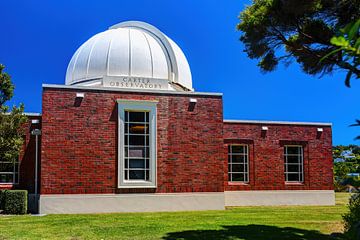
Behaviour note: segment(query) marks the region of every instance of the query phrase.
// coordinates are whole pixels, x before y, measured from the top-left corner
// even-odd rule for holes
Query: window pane
[[[146,181],[150,181],[150,171],[148,170],[145,171],[146,175],[146,180],[145,178]]]
[[[246,160],[247,156],[243,155],[232,155],[232,163],[242,163],[246,162]]]
[[[127,111],[126,110],[124,114],[125,116],[125,122],[128,122],[129,120],[129,112]]]
[[[148,133],[148,124],[132,123],[128,123],[130,124],[125,124],[125,133],[139,134],[143,134]]]
[[[299,178],[299,174],[297,173],[291,173],[287,174],[288,176],[288,180],[286,181],[301,181]]]
[[[125,147],[125,157],[133,157],[140,158],[149,157],[149,147]]]
[[[300,172],[300,165],[289,165],[288,164],[287,169],[288,167],[287,172],[293,172],[297,173]]]
[[[287,156],[287,163],[300,163],[300,160],[301,162],[300,156]]]
[[[13,183],[13,174],[4,174],[0,173],[0,183]]]
[[[245,168],[244,170],[244,164],[232,164],[232,172],[244,172]]]
[[[138,145],[143,146],[145,145],[145,136],[131,135],[129,137],[129,145],[136,145],[134,146]]]
[[[232,181],[245,181],[244,176],[244,174],[240,174],[234,173],[232,175]]]
[[[145,168],[145,160],[143,159],[129,159],[129,162],[130,168]]]
[[[233,145],[232,148],[232,153],[246,153],[246,146],[238,145]]]
[[[19,183],[19,175],[17,172],[15,175],[15,179],[14,183]]]
[[[128,165],[129,159],[127,158],[126,157],[124,163],[125,161],[125,168],[128,168]]]
[[[0,172],[5,172],[12,173],[14,170],[14,163],[0,163]]]
[[[129,122],[145,122],[145,113],[143,112],[131,112],[133,111],[129,112]]]
[[[301,147],[295,146],[288,146],[287,149],[287,154],[301,154],[301,150],[300,152]]]
[[[143,170],[130,170],[129,173],[129,180],[144,180],[145,178],[145,171]]]

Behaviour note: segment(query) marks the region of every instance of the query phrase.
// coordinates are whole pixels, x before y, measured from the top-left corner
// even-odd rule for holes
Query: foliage
[[[333,158],[334,160],[338,159],[342,159],[343,162],[334,162],[334,186],[336,191],[345,191],[348,185],[358,188],[360,187],[360,179],[356,177],[350,177],[346,174],[353,173],[360,173],[360,155],[359,146],[355,145],[350,145],[346,146],[340,145],[338,146],[334,146],[332,150],[333,154]],[[349,153],[348,154],[343,153]]]
[[[348,211],[347,213],[343,215],[344,225],[346,235],[351,239],[359,239],[360,237],[360,194],[354,194],[350,199],[348,206]]]
[[[356,78],[360,78],[360,71],[359,67],[360,63],[360,37],[359,33],[360,25],[360,17],[357,21],[347,24],[344,28],[340,29],[340,34],[331,38],[330,42],[337,48],[322,58],[321,61],[328,58],[338,54],[342,54],[344,63],[350,68],[346,76],[345,83],[346,86],[350,87],[350,79],[354,73]]]
[[[3,210],[4,208],[4,195],[5,197],[4,191],[0,190],[0,210]]]
[[[345,146],[344,145],[340,145],[334,146],[332,150],[334,159],[338,158],[342,158],[342,153],[345,151],[351,151],[353,155],[357,158],[358,156],[360,159],[360,147],[357,145],[354,144],[350,144]]]
[[[336,54],[328,54],[337,50],[339,44],[345,44],[342,38],[335,39],[331,42],[331,38],[337,33],[339,29],[344,28],[347,24],[360,18],[360,0],[294,0],[290,1],[278,0],[253,0],[253,3],[240,13],[240,22],[237,26],[238,30],[242,31],[242,35],[239,39],[245,44],[245,51],[251,59],[259,59],[258,65],[264,72],[273,71],[281,61],[282,63],[289,64],[295,60],[302,68],[303,72],[313,75],[322,75],[332,73],[335,68],[344,69],[356,77],[360,77],[360,70],[349,63],[348,54],[348,50],[344,48]],[[350,31],[345,35],[350,37]]]
[[[5,67],[4,65],[0,64],[0,107],[3,106],[4,103],[12,98],[14,90],[14,86],[11,81],[11,77],[6,73],[4,72],[3,71]]]
[[[2,192],[3,198],[3,205],[4,209],[3,209],[5,214],[26,214],[27,212],[27,201],[28,203],[27,196],[27,191],[25,190],[6,190]]]
[[[356,123],[351,125],[352,126],[360,126],[360,120],[358,119],[356,119]],[[360,140],[360,136],[358,136],[354,139],[356,140]]]
[[[334,175],[336,178],[337,179],[345,179],[347,176],[347,174],[352,172],[352,169],[354,169],[351,163],[346,163],[340,162],[338,163],[334,163]]]
[[[23,114],[24,110],[24,106],[22,103],[19,107],[13,106],[10,112],[8,106],[4,105],[6,101],[10,100],[13,95],[14,85],[12,84],[10,76],[7,73],[3,72],[4,66],[0,64],[0,161],[12,162],[18,158],[20,150],[23,144],[23,132],[21,126],[25,123],[27,119],[25,115]]]

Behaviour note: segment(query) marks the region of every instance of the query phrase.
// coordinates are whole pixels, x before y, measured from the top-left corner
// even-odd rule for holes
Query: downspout
[[[41,134],[41,130],[39,129],[35,129],[31,131],[32,136],[33,135],[35,135],[35,170],[34,183],[35,181],[34,191],[36,204],[36,208],[38,208],[38,173],[38,161],[39,141],[39,137]]]

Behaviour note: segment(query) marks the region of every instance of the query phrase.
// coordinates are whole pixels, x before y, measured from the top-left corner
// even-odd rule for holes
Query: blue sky
[[[360,83],[354,80],[350,89],[345,87],[343,82],[344,76],[343,72],[321,78],[312,77],[301,72],[298,66],[294,64],[287,68],[279,66],[277,70],[268,74],[262,74],[256,65],[256,61],[249,60],[244,52],[242,43],[238,40],[240,33],[236,31],[237,17],[239,13],[249,1],[191,0],[172,1],[166,0],[88,1],[27,1],[5,1],[1,2],[0,63],[6,64],[6,71],[11,75],[16,87],[15,96],[10,104],[24,103],[27,112],[41,112],[41,87],[42,83],[55,84],[64,84],[67,65],[76,49],[93,35],[105,30],[111,25],[128,20],[144,21],[156,26],[175,41],[183,50],[188,59],[192,71],[194,88],[199,91],[224,93],[224,119],[233,119],[304,121],[321,121],[333,123],[333,143],[338,144],[360,143],[352,139],[360,133],[360,128],[348,127],[356,118],[360,118]]]

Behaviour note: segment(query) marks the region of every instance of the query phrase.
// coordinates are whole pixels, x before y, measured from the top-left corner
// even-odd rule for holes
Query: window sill
[[[232,185],[237,186],[238,185],[242,186],[246,186],[250,185],[249,182],[234,182],[228,181],[228,185]]]
[[[305,184],[302,182],[285,182],[285,185],[293,185],[298,186],[302,186]]]
[[[19,184],[15,183],[0,183],[0,189],[10,189]]]
[[[123,181],[125,182],[120,182],[120,184],[118,186],[119,189],[130,188],[157,188],[156,184],[152,182],[140,181]]]

